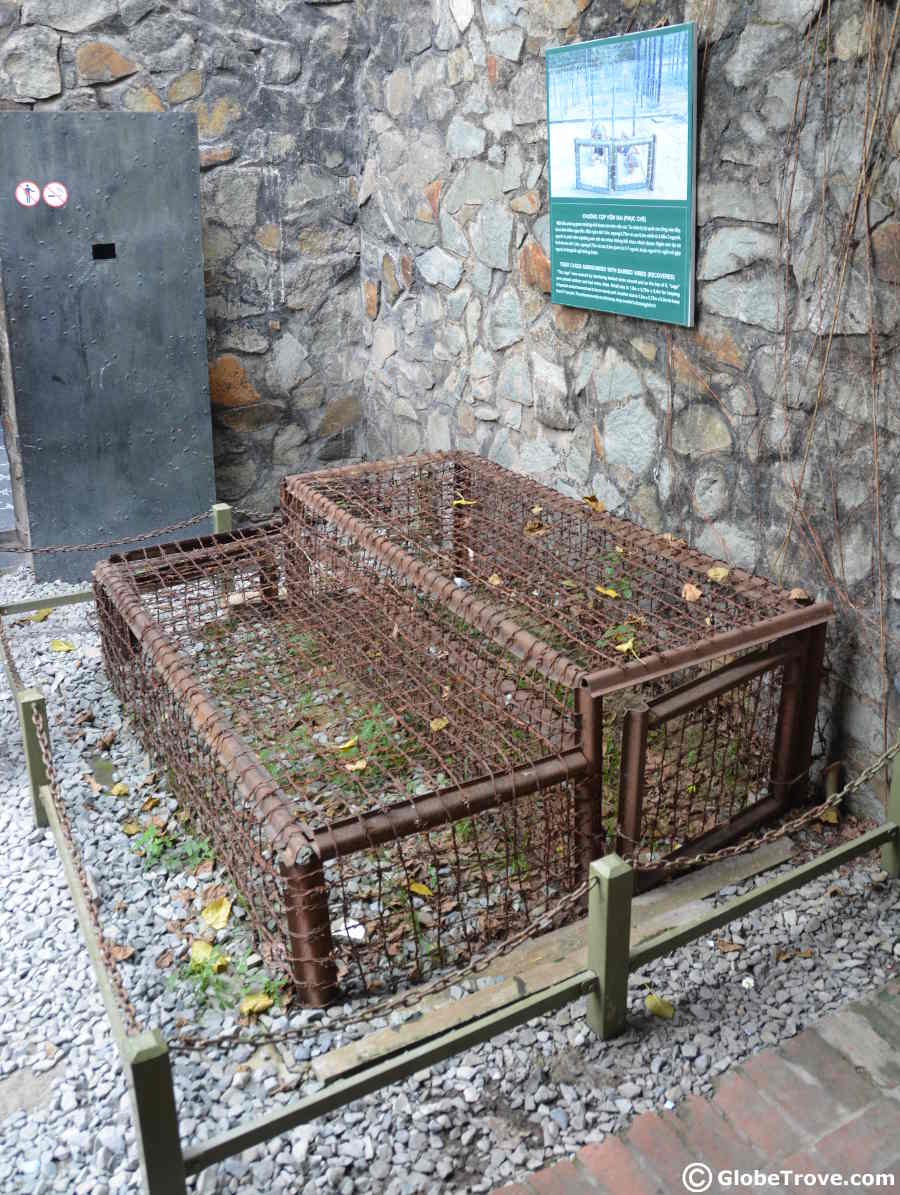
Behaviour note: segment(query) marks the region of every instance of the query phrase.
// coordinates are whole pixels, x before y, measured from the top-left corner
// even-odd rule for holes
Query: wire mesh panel
[[[132,707],[148,748],[158,755],[243,894],[272,961],[305,974],[305,996],[327,995],[337,981],[348,990],[370,990],[425,976],[436,967],[466,959],[480,946],[521,927],[579,882],[571,783],[584,773],[574,695],[408,586],[395,586],[367,558],[335,542],[319,553],[311,539],[273,531],[192,541],[161,551],[140,551],[97,569],[95,576],[106,665],[120,697]],[[318,952],[310,950],[313,920]]]

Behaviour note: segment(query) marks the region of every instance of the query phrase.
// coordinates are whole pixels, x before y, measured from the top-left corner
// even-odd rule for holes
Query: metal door
[[[18,473],[17,521],[27,520],[31,546],[101,541],[136,534],[171,523],[208,508],[214,499],[204,300],[198,156],[194,116],[183,114],[69,113],[0,115],[0,262],[9,356],[3,398],[15,478]],[[34,555],[37,578],[85,578],[93,562],[108,552]]]

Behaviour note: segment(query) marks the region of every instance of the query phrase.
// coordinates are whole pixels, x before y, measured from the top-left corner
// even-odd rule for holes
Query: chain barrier
[[[127,537],[92,543],[35,547],[15,545],[2,547],[2,553],[34,554],[65,553],[87,551],[98,551],[107,548],[116,547],[147,540],[176,531],[188,528],[210,518],[210,512],[203,513],[144,533],[132,535]]]
[[[97,900],[92,894],[80,851],[74,839],[70,820],[62,800],[46,726],[36,706],[32,710],[33,722],[48,780],[48,785],[58,822],[77,873],[82,895],[95,931],[107,974],[114,992],[129,1033],[136,1034],[141,1028],[136,1011],[128,996],[112,951],[114,943],[108,942],[103,933]]]
[[[142,533],[126,537],[91,543],[31,547],[18,545],[3,545],[0,549],[3,553],[30,555],[56,553],[67,553],[87,551],[96,551],[141,542],[194,526],[211,518],[211,512],[207,511],[177,522]],[[253,523],[270,523],[275,515],[249,510],[245,508],[232,507],[232,513]]]
[[[522,930],[500,943],[496,948],[448,974],[441,975],[429,983],[370,1006],[336,1018],[328,1018],[327,1029],[333,1031],[364,1023],[421,1002],[424,997],[437,994],[475,975],[531,938],[552,927],[553,921],[584,897],[591,886],[590,881],[584,881]],[[837,808],[845,798],[862,788],[875,774],[900,752],[900,738],[852,781],[822,802],[761,835],[745,839],[715,852],[659,861],[645,868],[683,869],[706,865],[746,853],[793,833],[820,818],[823,812]],[[190,1052],[203,1049],[244,1044],[263,1045],[296,1040],[306,1033],[307,1027],[268,1034],[252,1035],[238,1029],[220,1036],[199,1038],[185,1034],[169,1045],[170,1052]]]

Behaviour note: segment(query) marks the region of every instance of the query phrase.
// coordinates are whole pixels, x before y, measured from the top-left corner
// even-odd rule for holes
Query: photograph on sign
[[[54,181],[45,185],[43,192],[43,198],[45,203],[49,206],[55,208],[63,207],[67,202],[69,197],[67,188],[60,182]]]
[[[15,189],[15,198],[20,205],[26,207],[31,207],[36,205],[40,202],[41,196],[41,192],[38,184],[30,180],[24,180],[19,182]]]
[[[688,325],[693,324],[693,302],[696,46],[694,23],[551,49],[547,53],[547,93],[552,299],[561,304]]]

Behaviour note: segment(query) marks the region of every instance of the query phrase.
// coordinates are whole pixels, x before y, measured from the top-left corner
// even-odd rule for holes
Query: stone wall
[[[864,215],[852,233],[838,310],[834,280],[842,270],[841,233],[858,183],[867,99],[872,106],[888,37],[890,6],[838,0],[824,7],[816,0],[624,0],[623,5],[575,0],[435,0],[430,6],[379,0],[365,7],[365,40],[372,46],[362,79],[361,274],[368,361],[366,388],[368,450],[374,456],[460,446],[535,476],[574,496],[594,493],[609,509],[681,536],[717,558],[766,573],[835,601],[841,616],[829,648],[830,691],[823,705],[819,749],[833,758],[867,761],[882,743],[886,680],[889,724],[896,725],[898,652],[889,638],[882,669],[879,585],[884,582],[884,631],[900,631],[900,498],[891,465],[900,449],[897,391],[898,177],[896,116],[900,71],[887,70],[888,94],[872,139],[869,215],[873,254],[871,311]],[[549,302],[544,47],[687,19],[701,22],[696,328],[689,330],[555,306]],[[883,548],[878,552],[873,502],[873,426],[870,330],[873,326]],[[872,29],[875,62],[867,63]]]
[[[868,0],[358,0],[356,4],[308,0],[0,0],[0,106],[78,110],[98,106],[153,112],[181,106],[197,113],[203,174],[211,377],[219,496],[247,506],[271,507],[281,474],[366,453],[371,457],[460,446],[531,474],[575,496],[594,493],[609,509],[679,535],[715,556],[834,600],[840,616],[829,646],[829,690],[823,702],[819,750],[856,766],[880,747],[900,703],[900,491],[893,466],[900,452],[898,357],[900,75],[890,55],[879,95],[892,6]],[[553,45],[695,18],[701,29],[696,328],[684,329],[553,306],[549,300],[544,49]],[[853,220],[863,162],[868,200]]]
[[[361,54],[353,4],[281,0],[65,0],[0,0],[0,108],[64,111],[119,109],[138,112],[191,111],[197,115],[202,177],[210,372],[218,497],[264,511],[275,505],[280,475],[357,455],[362,408],[361,316],[358,283],[359,238],[356,223],[356,190],[359,167],[356,92]]]

